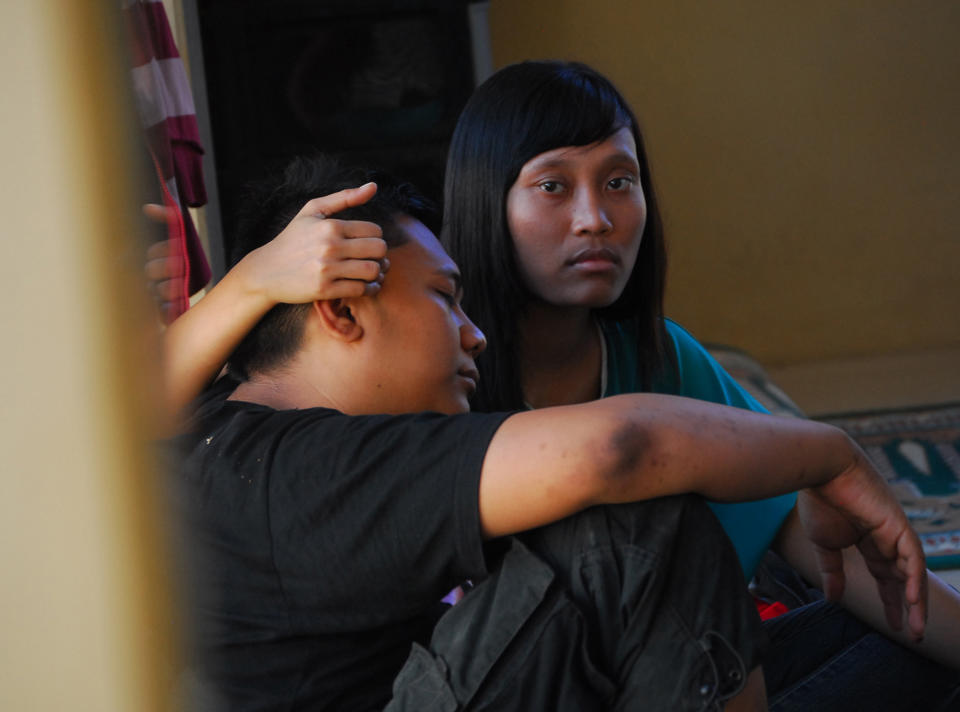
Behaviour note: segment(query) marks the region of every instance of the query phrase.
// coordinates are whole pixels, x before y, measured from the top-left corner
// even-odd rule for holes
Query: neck
[[[232,400],[238,400],[265,405],[278,410],[298,409],[311,406],[305,404],[301,395],[302,391],[294,387],[284,379],[279,379],[267,374],[258,373],[251,376],[248,380],[241,383],[228,398]]]
[[[241,383],[230,396],[230,400],[240,400],[264,405],[279,410],[303,409],[314,407],[322,407],[343,410],[341,405],[326,384],[311,376],[294,364],[285,365],[269,371],[252,373],[248,380]]]
[[[521,383],[525,401],[536,408],[585,402],[600,397],[601,367],[601,348],[596,324],[589,308],[564,308],[538,303],[528,304],[519,322]]]

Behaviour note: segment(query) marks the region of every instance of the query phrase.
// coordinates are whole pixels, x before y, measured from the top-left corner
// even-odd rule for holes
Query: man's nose
[[[462,347],[471,357],[475,358],[485,350],[487,344],[485,334],[464,314],[464,321],[460,329],[461,343]]]

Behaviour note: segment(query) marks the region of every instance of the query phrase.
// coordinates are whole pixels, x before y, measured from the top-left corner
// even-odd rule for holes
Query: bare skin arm
[[[480,486],[480,517],[484,535],[495,537],[547,524],[596,504],[629,502],[682,493],[696,493],[718,501],[753,500],[804,489],[806,533],[816,547],[819,570],[831,580],[832,591],[839,596],[844,586],[841,551],[848,546],[857,546],[871,564],[870,572],[883,592],[888,615],[907,609],[911,636],[922,637],[926,613],[925,563],[920,542],[883,480],[856,444],[838,428],[810,421],[764,415],[690,399],[652,394],[633,394],[577,405],[519,413],[506,420],[493,438],[484,461]]]
[[[843,550],[843,568],[845,572],[844,592],[838,601],[855,615],[878,631],[930,658],[960,671],[960,593],[928,571],[929,613],[927,631],[922,641],[916,641],[892,621],[876,593],[876,586],[864,556],[857,549],[847,548]],[[775,550],[811,584],[826,589],[818,565],[815,551],[804,530],[800,516],[795,509],[785,522],[774,544]]]
[[[247,255],[202,299],[170,325],[164,334],[162,356],[165,410],[174,431],[179,414],[219,372],[237,345],[267,311],[279,303],[305,303],[320,299],[334,299],[375,293],[379,288],[386,265],[386,247],[380,227],[370,222],[326,219],[330,215],[352,206],[363,204],[376,193],[376,185],[372,183],[310,201],[280,234],[269,243]],[[146,265],[147,275],[162,293],[164,279],[176,266],[163,255]]]

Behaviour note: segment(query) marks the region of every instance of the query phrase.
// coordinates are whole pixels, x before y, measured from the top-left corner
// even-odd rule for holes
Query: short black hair
[[[229,266],[234,266],[250,252],[266,244],[281,232],[310,200],[373,181],[378,187],[375,197],[365,204],[347,209],[333,216],[339,219],[371,221],[380,225],[388,247],[397,247],[406,241],[405,234],[396,227],[396,217],[402,214],[415,218],[435,232],[439,227],[438,213],[433,204],[419,193],[414,186],[382,171],[346,165],[331,157],[319,155],[295,157],[280,171],[247,186],[244,206],[239,217],[237,234],[229,256]],[[278,304],[265,315],[236,348],[229,361],[230,373],[241,380],[249,379],[251,373],[267,371],[282,364],[297,352],[302,341],[304,323],[311,304]]]
[[[622,294],[612,305],[597,310],[598,315],[611,320],[635,319],[639,333],[638,374],[646,387],[670,362],[662,319],[666,272],[666,254],[662,223],[639,124],[629,105],[609,79],[582,63],[550,60],[520,62],[497,71],[476,90],[462,112],[452,137],[446,166],[442,244],[461,269],[464,289],[464,307],[489,340],[489,346],[477,363],[481,376],[474,407],[481,411],[522,409],[524,405],[519,369],[519,317],[532,297],[521,275],[506,217],[506,196],[524,164],[536,155],[563,146],[583,146],[604,140],[627,127],[635,140],[647,215],[636,263]]]

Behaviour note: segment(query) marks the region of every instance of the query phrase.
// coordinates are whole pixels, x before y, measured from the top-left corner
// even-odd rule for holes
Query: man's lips
[[[479,381],[479,373],[475,368],[469,367],[458,370],[458,376],[470,381],[471,389],[471,393],[475,392]]]
[[[602,247],[600,248],[585,248],[575,253],[571,258],[566,261],[568,265],[600,266],[615,265],[620,264],[620,258],[618,254],[609,248]]]

